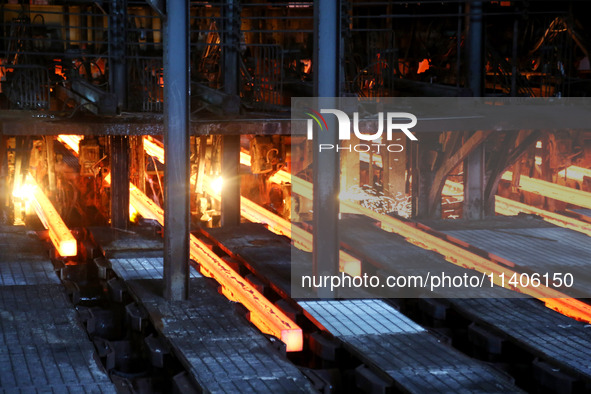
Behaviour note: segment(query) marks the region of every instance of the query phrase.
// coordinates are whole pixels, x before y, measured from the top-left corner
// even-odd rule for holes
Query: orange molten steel
[[[293,226],[293,230],[290,222],[272,213],[246,198],[241,196],[241,213],[243,217],[252,222],[267,224],[269,230],[277,234],[292,238],[295,246],[305,251],[312,252],[312,234],[300,228]],[[344,272],[352,276],[357,276],[361,275],[361,261],[341,250],[339,257],[339,266],[340,272]],[[160,162],[164,163],[164,150],[160,142],[148,136],[144,136],[144,148],[147,153],[157,158]],[[279,183],[283,182],[288,183],[291,181],[291,175],[287,172],[282,170],[270,177],[272,181]],[[213,197],[219,200],[219,193],[212,189],[210,180],[206,179],[204,183],[207,193]],[[244,152],[240,152],[240,164],[251,166],[251,156]],[[195,176],[193,176],[190,181],[195,184]]]
[[[583,182],[584,177],[591,177],[591,169],[588,169],[577,166],[571,166],[564,170],[557,173],[561,177],[566,177],[567,179],[574,180],[579,182]]]
[[[278,308],[263,296],[249,283],[231,269],[227,265],[221,258],[212,252],[199,240],[192,234],[190,240],[190,257],[199,264],[200,272],[206,276],[214,278],[221,286],[223,294],[230,300],[243,304],[250,312],[250,321],[264,333],[272,335],[278,338],[286,344],[286,351],[291,352],[301,351],[303,347],[303,337],[302,330]],[[146,218],[156,220],[164,226],[164,211],[134,185],[130,185],[130,203],[139,214]],[[103,179],[107,184],[111,181],[109,174]]]
[[[516,272],[450,243],[436,236],[416,228],[409,224],[395,218],[377,213],[348,201],[342,201],[341,205],[381,222],[383,229],[393,232],[405,237],[407,241],[425,249],[434,251],[444,256],[446,260],[456,265],[475,270],[487,274],[494,273],[495,284],[500,287],[499,274],[504,273],[506,277],[510,277]],[[591,322],[591,306],[573,298],[569,298],[559,291],[545,287],[531,287],[517,286],[509,289],[534,297],[545,302],[546,306],[574,319],[586,322]]]
[[[287,220],[271,212],[250,200],[241,196],[241,215],[251,222],[262,223],[266,224],[271,232],[291,238],[294,244],[297,248],[308,252],[312,251],[313,240],[312,234],[301,228],[294,226]],[[353,276],[361,276],[361,261],[343,251],[339,251],[339,270]],[[206,178],[205,185],[206,192],[216,199],[220,200],[220,195],[209,186],[211,183]],[[193,184],[195,180],[193,176],[192,180]]]
[[[149,136],[144,136],[143,141],[144,150],[145,150],[147,154],[153,156],[162,163],[164,164],[165,162],[164,154],[164,150],[161,144],[161,142]]]
[[[546,221],[555,225],[580,232],[585,234],[591,237],[591,224],[572,218],[541,209],[500,196],[495,196],[495,212],[504,215],[515,215],[521,212],[540,216]]]
[[[358,212],[381,222],[382,228],[405,237],[408,241],[425,249],[432,250],[443,255],[446,259],[454,264],[489,274],[493,272],[498,280],[498,274],[503,273],[509,277],[513,275],[514,271],[452,244],[442,239],[418,229],[397,219],[374,212],[349,201],[341,201],[341,207]],[[514,290],[542,300],[550,308],[580,321],[591,322],[591,306],[573,298],[567,298],[564,294],[553,289],[545,288],[515,287]],[[591,208],[591,193],[582,192],[562,186],[521,176],[521,185],[522,189],[537,192],[540,187],[548,192],[552,198],[561,199],[561,193],[568,193],[579,192],[569,196],[568,201],[584,207]],[[291,182],[298,193],[308,199],[313,199],[312,184],[294,176],[281,169],[269,179],[275,183]],[[296,234],[296,241],[304,248],[311,244],[311,234],[294,226],[293,231],[302,231],[302,234]],[[249,213],[253,220],[264,222],[269,219],[266,214],[256,219],[257,210],[253,209],[247,213],[242,209],[243,215],[248,218]],[[288,226],[282,225],[277,222],[272,226],[276,232],[287,236]],[[446,188],[448,192],[456,193],[460,190],[456,184],[446,182]],[[240,159],[241,164],[250,165],[250,157],[247,153],[241,152]],[[255,204],[242,197],[241,204],[246,207],[251,207]],[[511,179],[511,173],[507,172],[503,175],[503,179]]]
[[[510,277],[516,272],[495,262],[486,259],[436,236],[432,235],[398,219],[375,212],[350,201],[341,200],[341,210],[362,214],[380,222],[383,229],[401,235],[408,241],[424,249],[432,250],[444,256],[446,260],[454,264],[488,274],[493,273],[496,280],[495,284],[499,286],[502,284],[498,281],[499,274],[505,273],[506,277]],[[578,300],[566,297],[563,293],[546,287],[533,288],[520,286],[511,289],[539,299],[545,302],[546,306],[574,319],[591,323],[591,306]],[[306,198],[312,198],[312,184],[293,176],[292,180],[295,190]],[[451,183],[446,185],[449,192],[458,192],[458,184]]]
[[[76,153],[79,153],[79,144],[80,142],[83,138],[83,136],[75,135],[59,135],[57,139],[64,143],[71,149]]]
[[[519,188],[525,191],[536,193],[547,197],[585,208],[591,209],[591,193],[579,190],[545,181],[521,175],[519,183]],[[510,181],[512,178],[512,171],[508,171],[503,174],[502,178]]]
[[[40,220],[48,231],[52,242],[60,256],[77,256],[77,242],[68,228],[65,224],[53,205],[40,188],[32,177],[28,175],[25,182],[24,189],[29,193],[23,193],[23,197],[31,201]]]
[[[250,321],[264,333],[272,335],[283,341],[286,345],[286,350],[290,352],[301,351],[303,347],[303,339],[302,330],[279,309],[263,296],[251,285],[234,271],[218,256],[211,251],[196,236],[190,235],[190,255],[199,265],[201,273],[217,280],[221,285],[223,294],[231,300],[243,304],[250,312]],[[130,202],[143,217],[157,220],[160,224],[164,226],[164,211],[135,186],[130,185]]]

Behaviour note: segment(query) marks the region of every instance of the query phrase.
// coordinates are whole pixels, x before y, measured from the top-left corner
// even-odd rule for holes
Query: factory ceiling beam
[[[314,275],[337,275],[339,271],[339,245],[338,226],[339,204],[338,196],[339,192],[339,156],[337,150],[332,150],[320,153],[314,148],[313,169],[313,266]],[[341,2],[334,0],[319,0],[314,3],[314,92],[323,106],[334,109],[336,104],[322,98],[339,97],[339,88],[341,63],[340,44],[340,32]],[[327,131],[319,132],[315,128],[314,139],[314,146],[321,144],[338,145],[337,132],[337,126],[335,117],[327,117]],[[318,297],[335,297],[334,291],[328,288],[318,288]]]
[[[0,110],[0,134],[15,136],[20,135],[56,135],[65,134],[88,135],[163,135],[164,131],[163,121],[164,117],[160,114],[148,114],[144,113],[122,114],[116,117],[99,117],[92,115],[76,114],[72,117],[44,112],[19,110]],[[190,122],[190,135],[243,135],[247,134],[264,135],[291,135],[290,119],[255,118],[236,117],[232,119],[210,118],[203,118]]]
[[[189,123],[189,0],[167,1],[167,14],[165,23],[164,58],[164,130],[165,165],[164,231],[164,296],[169,300],[177,300],[186,299],[188,295],[189,263],[190,209],[189,203],[190,189]]]
[[[110,136],[111,176],[112,180],[110,197],[111,205],[111,227],[126,230],[129,222],[129,141],[127,136]]]

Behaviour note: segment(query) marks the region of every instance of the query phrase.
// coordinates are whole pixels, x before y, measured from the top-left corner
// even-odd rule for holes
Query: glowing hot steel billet
[[[591,209],[591,193],[537,179],[521,175],[519,182],[519,188],[525,191],[539,194],[543,196],[547,197],[585,208]],[[512,177],[512,171],[507,171],[503,174],[502,179],[511,181]]]
[[[222,287],[222,292],[228,299],[243,304],[250,312],[250,321],[264,333],[272,335],[283,341],[286,345],[286,351],[291,352],[301,351],[303,347],[303,339],[302,330],[278,308],[263,296],[249,283],[230,268],[224,261],[192,234],[190,240],[190,257],[200,265],[201,273],[215,279]],[[135,186],[130,185],[130,202],[143,217],[157,220],[160,224],[164,226],[164,211]]]
[[[37,214],[44,227],[48,230],[50,238],[59,255],[64,257],[77,255],[77,244],[76,240],[69,229],[66,225],[53,205],[37,184],[32,176],[28,175],[24,184],[18,194],[23,198],[31,202]]]
[[[232,301],[239,302],[250,311],[250,321],[264,333],[275,336],[286,344],[286,351],[291,352],[301,351],[303,347],[303,337],[302,330],[278,308],[274,305],[249,283],[234,271],[218,256],[212,252],[199,240],[193,235],[190,235],[190,258],[198,263],[202,274],[214,278],[221,286],[223,295]],[[130,203],[137,212],[145,218],[156,220],[164,226],[164,211],[147,196],[133,185],[130,185]],[[105,177],[104,181],[110,184],[111,180],[110,174]]]

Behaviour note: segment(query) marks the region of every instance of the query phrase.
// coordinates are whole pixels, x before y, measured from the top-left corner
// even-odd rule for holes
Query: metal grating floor
[[[569,318],[551,310],[536,300],[526,299],[455,299],[450,301],[453,306],[464,314],[478,319],[479,323],[491,328],[523,346],[536,355],[583,376],[589,381],[591,377],[591,326]]]
[[[40,257],[46,253],[37,239],[27,236],[24,227],[0,227],[0,391],[17,393],[30,392],[115,393],[115,388],[104,371],[100,369],[93,357],[94,348],[82,326],[78,323],[76,313],[69,300],[48,259]]]
[[[470,319],[508,338],[517,346],[526,349],[533,354],[584,376],[587,380],[591,380],[591,326],[569,318],[545,307],[541,302],[532,299],[482,298],[451,298],[447,300],[454,309]],[[381,230],[374,226],[363,226],[367,237],[381,244],[383,250],[397,250],[396,255],[390,256],[386,253],[380,253],[376,245],[359,243],[354,245],[359,255],[388,272],[396,272],[401,265],[395,261],[400,253],[407,260],[413,261],[425,258],[425,251],[413,245],[407,244],[403,247],[404,241],[396,235]],[[553,234],[541,230],[561,230],[534,219],[519,220],[515,218],[503,218],[489,222],[470,223],[471,230],[458,230],[462,225],[456,221],[446,221],[441,224],[447,226],[445,232],[462,232],[466,234],[482,231],[488,226],[497,229],[505,229],[512,233],[518,231],[528,234],[546,235]],[[439,256],[439,264],[446,267],[445,272],[460,272],[461,268],[449,263]],[[358,237],[353,231],[341,233],[342,239],[353,244]],[[583,245],[577,244],[585,250],[589,248],[589,238],[583,235],[580,241],[587,241]],[[360,224],[356,222],[355,226],[350,225],[343,228],[360,228]],[[504,234],[510,243],[515,241],[510,235]],[[564,242],[571,245],[571,240],[560,240],[555,243]],[[534,237],[533,242],[543,241]],[[429,251],[431,259],[436,255]],[[525,258],[527,253],[519,252]],[[503,291],[510,292],[502,288],[498,295]],[[528,232],[528,228],[537,232]],[[430,224],[433,228],[438,226]]]
[[[191,267],[190,295],[188,300],[171,302],[165,301],[162,296],[163,259],[159,257],[131,257],[110,259],[113,270],[124,280],[135,297],[148,312],[157,330],[169,341],[178,357],[205,392],[257,392],[261,393],[278,392],[292,393],[313,391],[309,381],[297,368],[274,348],[271,342],[246,320],[235,312],[235,304],[218,293],[215,282],[202,276]],[[138,249],[136,256],[141,255]]]
[[[401,391],[421,393],[426,392],[522,392],[510,382],[510,378],[484,363],[473,359],[440,342],[426,330],[383,301],[374,299],[352,300],[299,300],[298,304],[315,320],[343,342],[345,347],[368,365],[384,372],[394,380]],[[270,232],[260,225],[242,225],[232,231],[206,230],[233,254],[243,259],[258,272],[264,275],[269,267],[274,266],[273,276],[282,279],[274,285],[284,285],[283,292],[290,294],[290,265],[285,263],[286,256],[290,256],[290,244],[288,240]],[[264,251],[268,245],[272,246],[272,254]]]
[[[419,393],[428,392],[522,392],[518,388],[509,382],[508,377],[485,364],[475,360],[440,342],[420,326],[381,300],[363,299],[365,300],[330,300],[300,301],[299,304],[334,335],[344,342],[345,346],[364,360],[385,372],[396,381],[398,385],[406,391]]]

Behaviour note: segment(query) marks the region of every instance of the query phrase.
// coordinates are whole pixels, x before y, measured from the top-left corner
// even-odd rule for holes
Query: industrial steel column
[[[164,236],[164,297],[170,300],[179,300],[186,299],[188,294],[190,218],[190,208],[189,204],[190,186],[189,93],[189,0],[172,0],[166,2],[167,10],[164,43],[164,135],[165,161]]]
[[[481,219],[484,215],[484,190],[485,186],[484,177],[484,145],[480,144],[468,157],[464,162],[464,192],[463,217],[467,219]],[[468,57],[468,81],[474,97],[481,97],[483,93],[483,26],[482,1],[471,1],[469,4],[469,13],[470,17],[469,26],[468,49],[467,53]]]
[[[313,267],[314,275],[335,275],[339,273],[338,264],[339,240],[338,232],[339,195],[339,156],[335,149],[318,153],[318,144],[331,144],[335,147],[338,143],[337,133],[338,128],[335,116],[326,116],[327,130],[319,134],[318,130],[314,133],[313,182]],[[314,4],[314,85],[315,95],[319,97],[339,97],[340,51],[340,1],[334,0],[317,0]],[[317,295],[321,297],[335,297],[335,292],[328,288],[319,288]],[[321,104],[334,107],[338,103],[331,103],[318,99]]]
[[[129,217],[129,141],[127,136],[111,136],[110,141],[111,173],[111,226],[120,229],[127,229]]]
[[[125,0],[112,0],[110,5],[111,7],[109,14],[109,79],[111,90],[117,96],[118,104],[118,109],[121,110],[126,107],[127,99],[127,78],[126,55],[126,28],[125,30],[127,1]]]
[[[224,135],[222,143],[221,170],[223,180],[221,194],[221,225],[225,227],[239,225],[241,216],[240,211],[240,135]],[[229,0],[224,8],[224,26],[222,39],[224,71],[224,92],[235,97],[239,94],[239,68],[238,57],[239,31],[239,7],[238,0]]]

